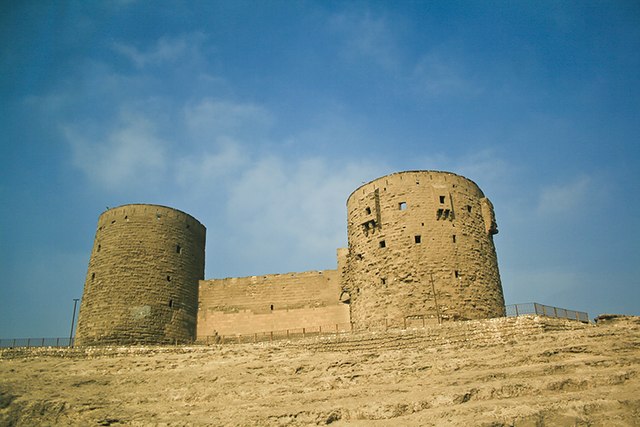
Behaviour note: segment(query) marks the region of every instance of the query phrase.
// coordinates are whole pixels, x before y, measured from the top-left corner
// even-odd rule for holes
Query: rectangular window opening
[[[171,281],[171,276],[169,275],[166,276],[167,281]]]
[[[439,196],[439,200],[441,204],[444,204],[445,202],[445,196]]]
[[[370,213],[372,212],[370,207],[366,207],[365,209],[365,213],[368,215],[372,214]]]
[[[176,253],[180,254],[182,251],[182,249],[180,245],[176,245]]]
[[[407,205],[406,202],[400,202],[399,205],[399,210],[405,210],[407,209]]]
[[[386,285],[387,281],[386,278],[381,278],[381,283],[382,285]]]
[[[95,273],[92,273],[91,278],[91,280],[94,280],[96,275]]]
[[[468,212],[470,213],[472,212],[472,208],[471,205],[467,205],[466,207]]]
[[[420,244],[421,242],[421,235],[415,235],[414,238],[416,244]]]
[[[379,241],[379,247],[381,248],[385,248],[386,246],[386,242],[384,240],[380,240],[382,241]]]
[[[456,243],[456,235],[452,235],[452,239],[453,243]]]
[[[456,278],[459,278],[459,272],[460,271],[456,270],[454,272]]]
[[[169,306],[170,308],[173,307],[173,301],[171,298],[169,301]]]

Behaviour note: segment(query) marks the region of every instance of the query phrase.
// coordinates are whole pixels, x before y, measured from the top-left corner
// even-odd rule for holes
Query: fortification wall
[[[339,273],[335,270],[316,271],[207,280],[200,281],[198,323],[197,337],[201,338],[217,334],[222,335],[244,334],[309,327],[326,326],[349,323],[349,307],[339,301],[341,290]]]
[[[100,217],[89,264],[79,316],[76,341],[77,345],[183,342],[195,339],[198,294],[198,281],[204,277],[205,227],[190,215],[171,208],[154,205],[133,204],[121,206],[104,212]]]
[[[363,185],[351,194],[347,202],[349,248],[342,287],[351,295],[351,319],[357,328],[368,328],[401,322],[406,316],[423,316],[434,320],[438,315],[445,320],[477,319],[504,316],[504,303],[495,250],[492,237],[497,231],[493,207],[475,183],[461,176],[446,172],[424,171],[411,171],[397,173],[382,177]]]

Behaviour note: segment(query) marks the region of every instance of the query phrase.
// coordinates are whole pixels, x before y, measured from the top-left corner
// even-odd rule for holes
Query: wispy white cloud
[[[233,226],[230,232],[233,236],[231,245],[237,256],[271,272],[273,266],[288,266],[292,269],[311,268],[328,268],[335,262],[335,249],[345,244],[345,222],[346,214],[345,201],[350,192],[359,185],[362,177],[369,174],[379,166],[369,163],[348,163],[339,168],[326,158],[305,158],[290,162],[276,156],[270,156],[256,161],[242,173],[236,182],[232,183],[227,208],[228,216]]]
[[[192,136],[199,139],[206,139],[222,135],[233,135],[263,132],[273,123],[274,119],[271,113],[265,108],[253,103],[241,103],[224,100],[215,100],[211,98],[205,98],[184,108],[184,119],[187,127]]]
[[[215,138],[215,144],[206,151],[199,155],[189,154],[175,158],[176,168],[176,179],[178,184],[185,188],[190,189],[194,192],[201,195],[206,194],[205,189],[211,187],[214,182],[222,177],[232,176],[236,173],[248,163],[250,158],[250,153],[243,149],[240,143],[228,137],[221,136]]]
[[[173,37],[163,37],[157,40],[154,46],[148,49],[144,50],[131,45],[119,42],[114,43],[112,47],[114,51],[129,59],[137,68],[143,68],[147,66],[173,62],[188,56],[197,57],[200,55],[200,46],[204,39],[203,33],[191,33]]]
[[[156,184],[165,177],[167,164],[166,153],[166,142],[157,136],[152,122],[140,116],[127,116],[112,128],[106,130],[106,134],[95,137],[84,133],[77,127],[68,125],[64,127],[63,131],[71,147],[73,164],[85,173],[91,182],[112,191],[122,190],[126,188]]]
[[[586,175],[581,175],[565,183],[558,184],[554,184],[542,189],[539,196],[537,207],[537,213],[544,215],[548,214],[567,213],[577,208],[586,203],[588,193],[592,183],[590,178]]]

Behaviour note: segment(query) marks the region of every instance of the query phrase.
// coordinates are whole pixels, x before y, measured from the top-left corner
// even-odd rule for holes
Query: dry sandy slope
[[[0,425],[309,425],[322,424],[343,425],[532,426],[581,425],[623,426],[640,425],[640,317],[617,318],[594,325],[531,317],[455,323],[421,330],[355,334],[341,337],[319,337],[287,342],[200,347],[160,348],[148,347],[63,350],[59,349],[0,350]]]

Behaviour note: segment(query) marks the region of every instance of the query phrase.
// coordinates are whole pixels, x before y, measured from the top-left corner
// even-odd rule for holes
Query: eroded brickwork
[[[504,301],[492,235],[498,233],[492,205],[475,183],[461,176],[446,172],[424,171],[412,171],[392,174],[367,183],[353,192],[347,200],[349,248],[342,287],[349,293],[351,301],[351,321],[359,328],[371,328],[401,322],[408,316],[447,320],[491,318],[504,315]]]
[[[349,306],[339,301],[341,290],[340,277],[337,270],[316,271],[207,280],[200,281],[200,305],[198,315],[198,338],[216,335],[246,334],[290,329],[313,328],[320,326],[332,327],[339,324],[349,323]]]
[[[204,277],[205,227],[190,215],[164,206],[133,204],[108,210],[100,216],[89,265],[79,317],[76,341],[77,345],[109,344],[187,342],[195,339],[198,292],[198,281]]]

